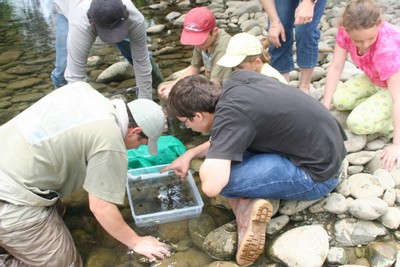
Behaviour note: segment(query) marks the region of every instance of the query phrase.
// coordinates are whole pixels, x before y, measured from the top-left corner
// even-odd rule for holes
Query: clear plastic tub
[[[150,167],[128,170],[127,174],[126,185],[131,212],[137,226],[141,227],[146,226],[187,219],[199,216],[204,205],[190,170],[185,181],[181,181],[180,177],[176,176],[173,171],[159,173],[160,170],[169,164]]]

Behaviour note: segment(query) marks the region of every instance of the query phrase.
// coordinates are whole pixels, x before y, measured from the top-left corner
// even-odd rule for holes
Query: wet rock
[[[31,77],[33,78],[28,78],[23,80],[19,80],[14,82],[9,83],[6,87],[6,89],[15,90],[17,90],[34,86],[43,82],[43,80],[38,78],[35,78]]]
[[[101,61],[101,58],[98,56],[90,56],[87,60],[87,66],[88,68],[97,66]]]
[[[43,66],[39,65],[30,65],[26,66],[22,65],[18,65],[20,66],[13,67],[7,70],[6,73],[8,74],[23,75],[35,73],[41,70]]]
[[[125,61],[123,62],[119,62],[115,63],[106,69],[97,77],[96,82],[103,83],[109,82],[112,81],[121,81],[134,77],[134,74],[132,66],[129,62]]]
[[[40,99],[46,95],[43,93],[30,93],[32,94],[27,94],[15,95],[11,100],[12,103],[16,103],[25,102],[31,103],[35,102]]]
[[[15,79],[19,76],[11,74],[4,72],[0,72],[0,81],[10,81]]]
[[[0,125],[1,125],[5,123],[17,115],[19,112],[15,110],[3,110],[5,111],[0,110]]]
[[[0,103],[0,110],[5,109],[6,109],[12,106],[12,105],[11,101],[8,101],[12,98],[10,97],[3,97],[5,98],[1,98]]]
[[[216,261],[212,263],[207,266],[208,267],[239,267],[239,265],[234,262],[228,261]]]
[[[0,65],[4,65],[3,64],[18,60],[24,52],[17,50],[9,50],[11,51],[6,51],[0,54]]]
[[[177,18],[182,15],[181,14],[180,12],[179,12],[173,11],[166,15],[165,18],[165,19],[170,22],[172,22]]]
[[[235,220],[222,226],[210,232],[206,237],[203,243],[202,247],[205,252],[213,258],[221,260],[227,260],[232,259],[236,255],[237,247],[237,225]]]
[[[161,24],[157,24],[159,25],[150,26],[152,27],[147,28],[147,33],[150,34],[159,34],[165,30],[166,26],[167,25]]]
[[[189,249],[189,250],[172,255],[171,257],[159,262],[156,266],[159,267],[166,267],[175,266],[183,267],[202,266],[206,266],[214,260],[211,258],[205,253],[199,250],[191,249]]]
[[[187,236],[188,232],[188,225],[189,221],[187,220],[183,220],[179,221],[161,224],[159,226],[159,235],[162,239],[167,240],[168,240],[175,243],[183,239]]]
[[[189,222],[189,233],[195,245],[201,248],[206,237],[210,232],[217,228],[215,223],[212,217],[206,214],[201,214],[200,217],[191,219]]]
[[[90,235],[83,230],[82,229],[79,229],[72,231],[72,236],[81,256],[84,258],[86,258],[88,254],[89,254],[93,247],[96,243],[96,240]]]
[[[111,249],[103,248],[95,248],[97,249],[93,249],[87,257],[86,263],[85,266],[88,267],[105,267],[114,266],[117,261],[118,263],[118,257],[116,253]]]

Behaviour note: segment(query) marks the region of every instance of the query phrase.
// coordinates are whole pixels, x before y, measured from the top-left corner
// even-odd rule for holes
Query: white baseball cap
[[[127,105],[131,112],[134,119],[138,126],[142,128],[143,133],[148,137],[148,150],[150,154],[155,155],[158,153],[158,147],[157,145],[158,139],[162,134],[164,129],[165,117],[163,112],[161,106],[150,100],[146,99],[139,99],[129,102]]]
[[[258,55],[262,54],[263,47],[259,39],[255,36],[251,34],[247,33],[238,33],[231,38],[229,42],[224,56],[221,57],[217,64],[221,66],[228,67],[234,67],[240,64],[247,56],[251,56]]]

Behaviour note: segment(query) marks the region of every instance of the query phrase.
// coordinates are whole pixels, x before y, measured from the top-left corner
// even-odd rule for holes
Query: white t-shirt
[[[91,0],[55,0],[55,4],[56,12],[64,15],[68,20],[68,28],[67,48],[68,52],[67,65],[65,72],[65,79],[70,83],[78,81],[85,81],[87,72],[86,69],[87,59],[91,48],[97,36],[90,25],[87,15],[87,12],[91,4]],[[138,9],[133,4],[130,0],[121,0],[126,7],[129,13],[128,22],[129,32],[127,37],[130,42],[130,47],[136,82],[139,87],[139,98],[152,99],[152,81],[151,72],[152,68],[150,62],[148,54],[146,25],[144,17]]]

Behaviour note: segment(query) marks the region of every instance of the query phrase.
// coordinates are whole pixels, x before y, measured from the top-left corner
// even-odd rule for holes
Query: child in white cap
[[[218,65],[230,68],[253,70],[260,73],[270,77],[274,78],[283,83],[287,84],[286,79],[275,69],[268,64],[269,58],[268,54],[263,47],[261,41],[255,36],[251,34],[247,33],[238,33],[230,39],[226,51],[225,55],[217,62]]]

